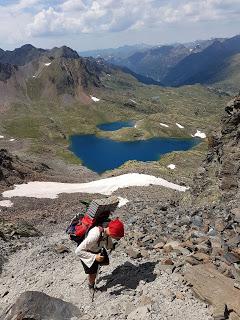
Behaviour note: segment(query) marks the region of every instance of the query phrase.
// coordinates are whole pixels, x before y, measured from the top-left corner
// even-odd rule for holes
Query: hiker
[[[96,226],[91,229],[88,233],[86,238],[80,243],[75,252],[80,258],[85,272],[88,276],[89,283],[88,284],[90,290],[96,290],[95,284],[97,275],[100,265],[104,265],[109,264],[109,260],[106,248],[112,250],[114,246],[112,239],[116,240],[120,240],[124,235],[124,225],[118,218],[109,222],[106,227],[102,227]],[[104,254],[101,253],[104,252]]]

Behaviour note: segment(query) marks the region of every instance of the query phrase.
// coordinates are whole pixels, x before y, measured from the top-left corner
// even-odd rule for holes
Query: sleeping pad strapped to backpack
[[[79,245],[86,237],[88,233],[93,227],[98,226],[106,226],[111,221],[109,217],[111,213],[115,211],[119,203],[118,197],[108,197],[110,198],[99,199],[93,200],[90,204],[85,214],[77,214],[73,219],[68,227],[66,231],[69,235],[71,240],[76,242]]]

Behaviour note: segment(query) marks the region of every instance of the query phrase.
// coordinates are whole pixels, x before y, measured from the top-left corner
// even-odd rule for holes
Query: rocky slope
[[[224,41],[216,41],[202,51],[188,56],[180,61],[180,63],[173,67],[167,75],[162,81],[165,85],[172,86],[179,86],[183,85],[196,83],[209,84],[213,84],[216,79],[218,78],[218,74],[223,74],[223,69],[226,69],[228,65],[228,61],[229,57],[232,57],[240,52],[240,35],[231,38]],[[230,74],[225,74],[225,78],[231,76]],[[238,88],[237,83],[234,89]]]
[[[13,74],[13,73],[17,71],[17,67],[13,66],[9,64],[4,64],[0,63],[0,81],[5,81],[9,79]]]
[[[137,73],[153,79],[161,83],[162,79],[168,74],[169,70],[179,63],[182,59],[189,55],[190,49],[185,47],[184,45],[178,45],[176,46],[165,46],[155,47],[148,50],[137,52],[132,55],[124,60],[124,59],[117,61],[113,59],[108,59],[109,62],[119,65],[125,66],[131,70]]]
[[[36,60],[44,56],[51,58],[61,58],[59,57],[68,58],[79,58],[79,57],[78,53],[70,48],[65,46],[58,48],[56,47],[52,49],[48,50],[43,49],[34,47],[30,44],[26,44],[21,47],[16,49],[12,51],[6,50],[7,51],[1,50],[0,53],[0,62],[6,64],[10,64],[20,66],[22,66],[34,60]]]
[[[109,49],[84,52],[80,53],[84,56],[102,57],[104,59],[109,63],[128,68],[139,76],[140,75],[147,77],[149,82],[154,80],[160,82],[167,76],[169,72],[185,58],[191,55],[202,51],[212,44],[216,40],[222,41],[225,39],[212,39],[210,40],[195,41],[191,43],[187,43],[170,45],[148,46],[143,45],[135,46],[127,46],[114,49]]]
[[[192,43],[169,45],[147,48],[143,50],[136,50],[130,55],[120,57],[117,50],[109,55],[101,51],[96,53],[110,63],[120,66],[126,67],[135,73],[149,78],[149,81],[155,80],[165,86],[179,86],[200,83],[204,85],[212,86],[222,91],[228,92],[232,95],[237,94],[239,87],[239,58],[240,48],[239,35],[228,39],[220,38],[202,41],[196,41]]]
[[[41,164],[37,164],[33,162],[29,161],[22,161],[16,156],[11,155],[8,151],[4,149],[0,149],[0,190],[4,189],[15,184],[20,184],[24,182],[38,179],[42,176],[43,179],[45,173],[51,169],[47,165]]]
[[[122,189],[115,192],[116,196],[121,196],[131,201],[125,206],[117,210],[117,215],[125,221],[127,233],[113,254],[110,267],[103,268],[99,277],[99,286],[103,289],[97,294],[93,305],[86,288],[85,276],[74,253],[74,245],[70,243],[63,231],[73,213],[84,209],[79,203],[80,198],[91,199],[100,195],[62,194],[56,199],[15,198],[13,208],[2,208],[0,215],[4,220],[1,226],[0,247],[4,256],[1,260],[3,264],[1,291],[2,301],[1,307],[2,319],[12,319],[24,312],[24,316],[33,319],[44,318],[44,311],[36,306],[29,297],[35,296],[31,293],[26,293],[14,304],[20,293],[27,291],[42,291],[51,297],[42,296],[43,305],[52,297],[62,299],[61,306],[66,306],[66,302],[72,303],[65,310],[72,310],[72,304],[76,306],[81,315],[75,317],[81,319],[169,319],[173,320],[182,319],[191,320],[196,319],[240,319],[240,313],[240,236],[239,188],[234,177],[239,174],[239,129],[240,119],[239,96],[227,106],[221,129],[210,141],[208,156],[201,168],[191,190],[183,195],[169,189],[154,186]],[[200,302],[192,295],[191,288],[201,297],[214,306],[207,309],[205,303]],[[213,202],[211,194],[215,188],[218,195]],[[27,225],[18,224],[23,220],[27,221]],[[232,170],[226,170],[228,162]],[[53,306],[60,301],[53,300]],[[54,306],[50,313],[54,315]],[[228,182],[223,184],[225,177]],[[26,311],[23,306],[29,306]]]
[[[225,110],[225,113],[222,119],[222,124],[221,129],[217,131],[209,137],[209,151],[203,167],[199,169],[199,173],[194,182],[194,193],[201,198],[209,201],[211,196],[213,201],[221,198],[222,201],[228,202],[235,199],[236,203],[239,201],[240,189],[239,183],[240,179],[240,166],[239,159],[240,141],[239,137],[240,125],[240,98],[239,96],[230,101]]]

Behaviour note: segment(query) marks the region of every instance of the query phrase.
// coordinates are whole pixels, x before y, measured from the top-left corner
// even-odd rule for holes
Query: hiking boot
[[[89,283],[88,287],[90,296],[92,300],[93,301],[96,296],[97,293],[99,293],[99,289],[94,285],[90,285]]]
[[[97,287],[96,285],[92,285],[88,284],[88,288],[90,292],[94,290],[97,291],[101,291],[101,288]]]

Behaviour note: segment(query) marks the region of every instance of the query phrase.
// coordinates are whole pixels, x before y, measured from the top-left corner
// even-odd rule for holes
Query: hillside
[[[18,66],[7,64],[2,64],[2,81],[0,81],[0,109],[2,113],[0,121],[0,135],[6,137],[0,141],[3,148],[8,147],[8,140],[13,139],[11,147],[19,153],[45,158],[46,153],[52,161],[55,157],[68,162],[79,163],[78,159],[74,157],[68,149],[70,136],[74,134],[85,134],[89,133],[124,141],[146,139],[153,137],[190,137],[200,130],[206,133],[210,131],[214,122],[220,118],[223,106],[229,98],[214,90],[208,89],[198,85],[179,88],[165,88],[158,86],[144,84],[136,80],[137,75],[126,73],[123,69],[116,66],[109,66],[103,59],[85,58],[75,56],[75,52],[69,48],[65,47],[48,50],[34,49],[28,45],[21,48],[40,53],[40,57],[31,58],[28,63]],[[136,126],[132,128],[109,133],[103,132],[96,127],[100,123],[121,120],[132,120],[136,122]],[[185,128],[179,128],[175,123],[179,123]],[[164,122],[164,126],[159,124]]]
[[[137,52],[132,55],[125,60],[123,59],[118,61],[114,60],[110,60],[110,62],[121,65],[125,66],[137,73],[141,74],[154,79],[160,82],[163,79],[170,69],[189,54],[189,49],[183,46],[179,45],[180,46],[162,46],[143,51],[144,52]]]
[[[222,42],[216,41],[204,50],[196,54],[192,54],[184,59],[169,72],[169,73],[163,80],[164,85],[173,86],[179,86],[189,84],[199,83],[204,84],[214,84],[216,80],[220,77],[224,78],[223,80],[231,82],[235,90],[236,90],[236,86],[234,87],[234,82],[227,78],[230,74],[227,70],[229,67],[231,70],[231,62],[235,55],[239,54],[240,50],[240,36],[237,36],[226,40]]]
[[[240,71],[240,53],[238,53],[225,60],[225,61],[219,69],[217,73],[212,77],[210,85],[212,85],[216,87],[216,88],[220,88],[220,90],[229,92],[230,93],[238,93],[239,91],[240,75],[239,69]]]
[[[164,86],[176,87],[186,85],[200,84],[205,85],[219,89],[233,95],[238,93],[238,75],[239,73],[238,56],[240,52],[240,35],[230,38],[219,38],[201,41],[196,41],[189,43],[169,45],[147,48],[140,50],[135,49],[135,52],[129,55],[120,54],[121,51],[116,49],[112,55],[106,55],[101,51],[97,53],[109,63],[127,68],[137,75],[141,75],[147,77],[150,81],[154,80],[159,82]]]
[[[159,320],[159,316],[173,320],[195,320],[238,319],[240,315],[239,300],[240,277],[239,199],[239,147],[240,101],[238,96],[224,108],[229,98],[227,93],[198,84],[172,88],[144,84],[121,68],[107,64],[103,59],[83,58],[67,47],[42,50],[27,45],[28,60],[24,62],[24,54],[18,60],[13,53],[0,52],[9,56],[19,64],[0,63],[0,230],[0,270],[1,278],[0,293],[1,299],[0,320],[26,319],[83,320],[102,319]],[[88,290],[86,279],[78,257],[74,254],[76,247],[68,238],[65,231],[74,214],[87,210],[82,203],[114,194],[121,201],[115,215],[124,221],[126,233],[111,256],[111,264],[100,269],[98,280],[99,289],[93,302]],[[186,152],[176,152],[168,154],[154,162],[129,161],[115,170],[104,172],[101,176],[85,167],[69,150],[70,137],[75,134],[94,134],[119,141],[132,141],[160,137],[190,138],[197,134],[204,138],[197,146]],[[96,126],[101,123],[122,120],[134,120],[134,127],[120,129],[116,131],[102,131]],[[175,165],[173,171],[168,164]]]
[[[0,199],[2,207],[0,214],[0,270],[3,281],[0,286],[2,301],[0,306],[1,320],[12,320],[23,316],[34,320],[50,318],[55,320],[71,318],[89,320],[93,318],[140,320],[148,319],[159,320],[159,313],[167,319],[176,320],[180,319],[191,320],[239,319],[240,315],[239,268],[240,259],[239,244],[239,140],[237,134],[240,124],[239,97],[236,97],[226,108],[220,127],[210,140],[208,154],[201,166],[195,171],[196,177],[189,190],[181,192],[156,183],[158,175],[150,179],[155,178],[154,183],[139,184],[140,179],[133,185],[136,175],[127,176],[124,187],[119,186],[117,181],[122,181],[123,177],[112,173],[110,179],[90,178],[91,184],[85,184],[87,172],[67,174],[63,183],[46,184],[46,180],[20,185],[14,188],[6,188]],[[125,222],[126,234],[112,254],[110,266],[102,267],[98,279],[98,290],[93,303],[88,291],[84,273],[78,258],[74,254],[75,246],[69,240],[64,230],[74,213],[85,210],[79,199],[88,200],[103,197],[102,194],[94,194],[97,190],[103,194],[111,190],[114,195],[129,200],[123,207],[118,207],[116,214]],[[21,161],[10,155],[13,166]],[[77,192],[76,187],[85,188],[86,193]],[[219,190],[217,197],[211,197],[214,189]],[[78,179],[78,183],[72,184],[71,178]],[[5,157],[7,153],[0,153],[0,160]],[[149,175],[144,175],[143,180],[149,179]]]
[[[134,46],[128,46],[112,49],[99,50],[87,52],[83,52],[84,56],[91,55],[95,57],[100,57],[104,59],[109,63],[127,68],[139,75],[147,77],[156,81],[161,82],[171,69],[186,57],[192,54],[202,51],[213,43],[216,39],[209,40],[195,41],[190,43],[167,45],[163,45],[148,47],[144,45]],[[219,41],[223,41],[223,39],[219,39]]]

